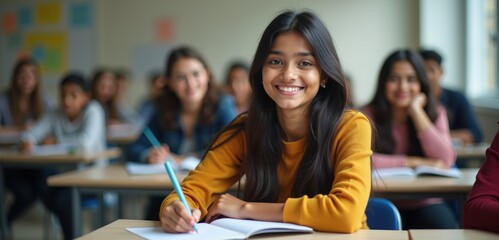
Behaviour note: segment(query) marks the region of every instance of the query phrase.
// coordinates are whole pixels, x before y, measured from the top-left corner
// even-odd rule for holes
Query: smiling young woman
[[[277,16],[264,31],[254,57],[250,73],[253,97],[247,114],[242,114],[219,134],[199,165],[182,183],[182,188],[192,211],[192,217],[188,214],[175,193],[170,194],[162,203],[160,216],[163,228],[168,232],[187,232],[192,230],[193,224],[203,218],[209,222],[222,215],[229,217],[294,223],[309,226],[319,231],[338,232],[353,232],[361,228],[367,228],[364,212],[370,192],[370,180],[371,132],[370,123],[364,115],[349,108],[343,73],[330,34],[321,20],[312,12],[294,12],[288,11]],[[223,193],[244,175],[246,179],[243,199]]]

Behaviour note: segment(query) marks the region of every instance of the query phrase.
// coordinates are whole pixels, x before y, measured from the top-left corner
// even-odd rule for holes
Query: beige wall
[[[180,0],[163,1],[159,0],[138,1],[132,0],[106,0],[95,1],[96,21],[97,63],[102,65],[131,67],[134,49],[140,46],[156,44],[154,37],[154,22],[161,17],[174,17],[176,25],[175,44],[189,44],[199,49],[208,61],[216,78],[223,80],[226,66],[233,58],[242,58],[250,61],[262,32],[272,18],[283,9],[300,9],[307,8],[316,11],[330,29],[345,70],[353,78],[354,94],[358,103],[362,104],[371,99],[375,86],[376,76],[383,60],[389,52],[398,47],[417,47],[419,43],[419,22],[418,1],[400,0],[381,0],[375,1],[353,0],[278,1],[256,0],[247,1],[233,0],[212,0],[208,1]],[[129,101],[133,106],[145,94],[147,85],[143,81],[145,76],[136,76],[129,89]]]
[[[370,100],[374,91],[376,78],[381,64],[390,51],[400,47],[417,47],[419,43],[419,1],[415,0],[283,0],[210,0],[206,1],[190,0],[147,0],[143,1],[131,0],[90,0],[94,3],[95,45],[96,64],[113,67],[127,67],[133,70],[134,55],[140,47],[157,45],[154,35],[154,23],[158,18],[170,17],[175,19],[176,28],[174,45],[189,44],[199,49],[208,61],[216,78],[223,81],[227,64],[235,58],[246,60],[250,62],[261,34],[271,19],[284,9],[299,9],[308,8],[318,13],[330,30],[345,71],[352,77],[354,93],[357,104],[363,104]],[[146,77],[135,74],[128,91],[127,100],[132,106],[136,106],[139,100],[145,96],[147,90]],[[57,79],[45,82],[48,91],[57,97]],[[0,4],[33,4],[34,0],[0,0]],[[1,80],[0,87],[3,90],[8,81]],[[163,66],[162,62],[157,66]]]

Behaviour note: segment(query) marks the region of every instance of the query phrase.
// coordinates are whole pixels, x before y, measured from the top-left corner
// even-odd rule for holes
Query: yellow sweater
[[[283,158],[278,167],[279,193],[277,202],[284,203],[283,221],[311,227],[315,230],[319,231],[351,233],[361,228],[367,228],[366,219],[364,212],[369,198],[371,182],[370,158],[372,154],[371,147],[371,130],[369,120],[360,112],[350,110],[345,112],[337,127],[337,132],[331,147],[331,159],[334,172],[334,180],[328,195],[319,194],[310,198],[306,196],[298,198],[290,198],[291,190],[304,152],[305,138],[292,142],[283,142]],[[214,150],[210,150],[195,170],[190,172],[189,176],[182,182],[181,187],[191,208],[197,208],[201,210],[202,218],[207,214],[207,209],[214,200],[239,180],[241,163],[247,150],[245,135],[244,131]],[[178,198],[174,191],[162,202],[161,209]],[[230,132],[226,132],[216,141],[220,141],[230,135]],[[245,117],[239,119],[244,122]]]

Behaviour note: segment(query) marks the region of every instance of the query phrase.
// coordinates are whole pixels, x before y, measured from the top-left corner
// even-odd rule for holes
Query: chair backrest
[[[386,199],[382,198],[370,198],[367,205],[365,213],[367,217],[367,223],[370,229],[393,230],[401,230],[402,228],[400,213],[394,204],[390,201]]]

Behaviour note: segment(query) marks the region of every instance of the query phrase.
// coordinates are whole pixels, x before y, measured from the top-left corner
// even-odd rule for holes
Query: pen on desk
[[[166,161],[164,165],[166,169],[170,179],[177,194],[187,211],[192,217],[192,213],[189,206],[187,202],[180,186],[178,182],[174,172],[171,166],[169,161]],[[198,232],[196,225],[193,225],[194,230],[197,232]]]

